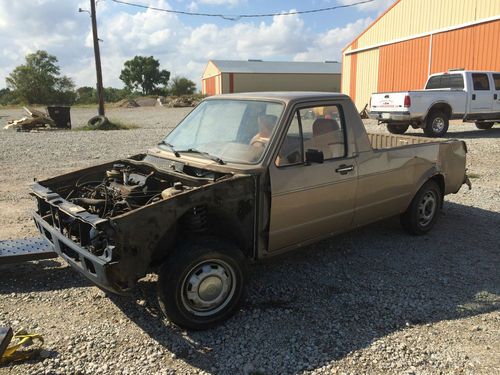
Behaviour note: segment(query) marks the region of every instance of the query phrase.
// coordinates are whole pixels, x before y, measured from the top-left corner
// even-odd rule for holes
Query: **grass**
[[[86,126],[74,129],[75,130],[80,131],[84,131],[105,130],[103,131],[112,130],[126,130],[135,129],[139,127],[137,125],[129,124],[116,120],[112,120],[110,119],[109,121],[101,126],[97,127],[95,127],[87,125]]]
[[[471,179],[477,179],[481,177],[481,175],[477,173],[471,172],[466,174],[468,175],[467,176]]]

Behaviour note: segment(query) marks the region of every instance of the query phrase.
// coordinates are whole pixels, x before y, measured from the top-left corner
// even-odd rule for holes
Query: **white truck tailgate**
[[[393,92],[389,93],[380,93],[372,94],[371,99],[370,111],[385,112],[400,112],[405,109],[404,104],[405,96],[409,95],[408,92]],[[382,113],[383,117],[384,113]]]

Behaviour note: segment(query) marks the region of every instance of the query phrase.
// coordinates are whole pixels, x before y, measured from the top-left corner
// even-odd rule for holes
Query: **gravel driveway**
[[[473,185],[473,191],[462,188],[458,194],[447,196],[442,216],[431,233],[421,237],[410,237],[402,231],[397,219],[387,220],[311,246],[271,262],[252,266],[246,301],[239,312],[225,324],[205,332],[187,332],[174,327],[161,316],[156,300],[154,275],[147,276],[130,296],[107,295],[57,259],[0,267],[0,325],[41,333],[46,339],[41,358],[23,364],[0,367],[0,374],[107,373],[135,374],[139,373],[178,374],[206,373],[225,374],[369,373],[386,374],[494,374],[500,370],[500,126],[488,131],[477,131],[474,125],[458,123],[450,126],[449,136],[466,140],[469,149],[468,166]],[[35,133],[0,132],[0,239],[37,235],[28,211],[33,207],[26,185],[35,177],[40,179],[140,152],[158,142],[190,109],[135,108],[109,110],[109,117],[141,126],[135,130],[102,132],[66,131]],[[94,109],[72,109],[73,123],[81,127],[94,113]],[[0,109],[0,123],[22,116],[22,111]],[[384,131],[367,120],[369,131]]]

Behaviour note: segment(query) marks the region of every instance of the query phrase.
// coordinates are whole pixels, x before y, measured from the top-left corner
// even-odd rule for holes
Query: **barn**
[[[263,91],[310,91],[339,92],[341,79],[341,64],[335,61],[315,62],[295,62],[250,60],[246,61],[226,60],[210,60],[207,65],[202,77],[202,93],[206,95],[214,95],[218,94]]]
[[[376,92],[398,91],[422,89],[429,74],[462,68],[470,70],[487,70],[500,71],[500,0],[398,0],[348,45],[342,50],[342,92],[348,94],[355,102],[358,109],[362,109],[369,101],[371,93]]]

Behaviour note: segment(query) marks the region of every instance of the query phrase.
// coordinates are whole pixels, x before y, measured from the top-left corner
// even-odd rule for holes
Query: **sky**
[[[382,12],[392,4],[395,0],[378,0],[353,7],[312,14],[280,16],[230,21],[220,18],[187,16],[131,7],[108,0],[98,0],[97,13],[104,86],[123,87],[119,77],[124,62],[136,55],[153,56],[160,61],[161,67],[171,72],[171,76],[186,76],[195,82],[200,89],[203,71],[209,59],[229,59],[236,60],[259,59],[271,61],[312,61],[341,60],[341,50],[361,32]],[[89,1],[79,0],[30,0],[29,4],[25,1],[0,0],[0,88],[6,87],[5,79],[15,67],[24,63],[26,54],[42,49],[57,57],[62,74],[70,76],[77,86],[94,86],[96,81],[91,29],[89,13],[78,13],[78,9],[90,10]],[[315,0],[307,1],[287,0],[123,0],[165,9],[207,13],[228,14],[285,13],[294,10],[307,10],[355,3],[360,0]]]

